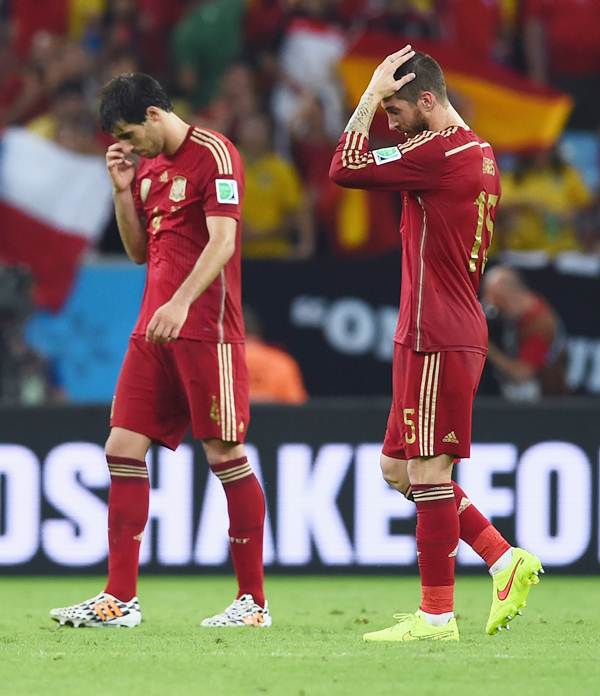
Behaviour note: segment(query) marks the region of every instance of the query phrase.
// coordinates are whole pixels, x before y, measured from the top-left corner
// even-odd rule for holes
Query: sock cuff
[[[245,478],[253,475],[253,471],[246,457],[242,457],[237,459],[227,461],[216,464],[210,465],[211,470],[221,481],[225,485],[231,484]]]
[[[487,565],[491,567],[511,546],[495,527],[490,522],[480,533],[471,545],[474,551],[483,558]]]
[[[434,502],[452,500],[453,504],[455,500],[454,489],[452,483],[442,483],[440,484],[416,484],[412,485],[411,490],[413,498],[416,504],[427,502]]]
[[[420,607],[421,611],[431,614],[441,614],[454,611],[454,585],[448,586],[422,586],[421,603]]]
[[[141,460],[130,458],[111,455],[106,455],[107,462],[111,478],[117,477],[121,478],[142,479],[148,480],[148,472],[146,462]]]

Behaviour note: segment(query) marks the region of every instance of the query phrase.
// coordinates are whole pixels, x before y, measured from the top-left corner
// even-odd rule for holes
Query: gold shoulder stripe
[[[422,139],[418,142],[415,142],[408,146],[408,143],[403,146],[399,147],[401,154],[403,155],[420,147],[430,142],[439,135],[439,133],[433,132],[429,132],[427,136]]]
[[[224,173],[231,175],[233,174],[233,170],[231,156],[227,147],[224,141],[216,135],[210,132],[200,128],[195,128],[193,134],[195,136],[204,142],[211,143],[220,153],[223,161]]]
[[[441,131],[440,134],[444,137],[448,137],[456,133],[458,129],[458,126],[451,126]]]
[[[198,139],[192,134],[190,139],[194,142],[199,145],[207,148],[213,155],[217,165],[219,175],[224,175],[224,168],[222,159],[220,154],[213,145],[202,140]]]
[[[225,141],[216,134],[201,128],[197,127],[194,130],[194,134],[198,137],[207,141],[213,142],[215,146],[222,154],[224,163],[227,168],[231,169],[230,173],[232,173],[231,157]]]
[[[405,142],[398,145],[399,149],[412,146],[412,145],[421,141],[425,138],[430,136],[432,133],[432,131],[427,130],[422,132],[418,135],[411,138]]]

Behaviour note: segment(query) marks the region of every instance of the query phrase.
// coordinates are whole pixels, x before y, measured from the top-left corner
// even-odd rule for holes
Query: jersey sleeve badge
[[[373,155],[376,165],[382,165],[394,161],[401,159],[401,154],[397,146],[387,147],[383,148],[373,151]]]
[[[216,187],[217,201],[222,204],[239,204],[239,199],[237,183],[234,179],[216,179],[215,181]]]

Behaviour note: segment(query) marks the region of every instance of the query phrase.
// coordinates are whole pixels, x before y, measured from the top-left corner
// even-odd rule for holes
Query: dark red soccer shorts
[[[459,458],[469,457],[470,453],[473,402],[486,358],[481,353],[462,351],[446,351],[434,353],[415,352],[408,347],[395,342],[393,364],[393,397],[383,447],[383,454],[393,458],[405,460],[418,457],[426,457],[446,454]]]
[[[143,336],[132,336],[117,383],[110,423],[111,427],[120,427],[140,433],[171,449],[177,449],[191,423],[193,437],[200,439],[215,438],[230,442],[244,442],[249,421],[249,396],[244,344],[216,343],[183,339],[160,345],[147,342]]]

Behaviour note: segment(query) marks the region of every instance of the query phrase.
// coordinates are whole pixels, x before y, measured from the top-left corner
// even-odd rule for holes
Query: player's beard
[[[420,114],[418,110],[415,110],[414,117],[412,121],[404,130],[404,131],[409,139],[414,137],[427,130],[429,130],[429,125],[424,117]]]

